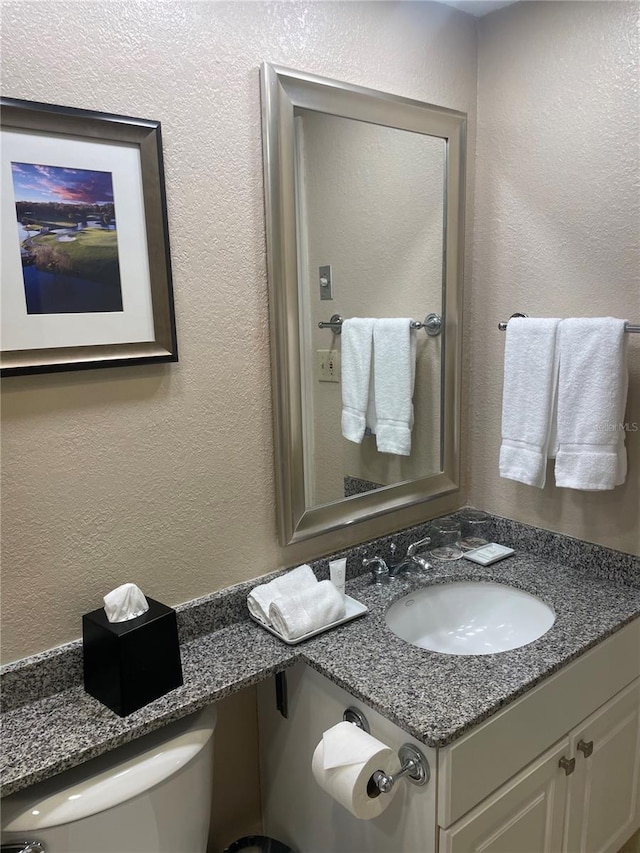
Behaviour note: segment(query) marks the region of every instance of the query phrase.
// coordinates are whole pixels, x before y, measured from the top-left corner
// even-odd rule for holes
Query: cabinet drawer
[[[640,620],[636,620],[573,662],[501,712],[450,746],[438,752],[438,824],[446,828],[513,776],[621,690],[640,674]]]

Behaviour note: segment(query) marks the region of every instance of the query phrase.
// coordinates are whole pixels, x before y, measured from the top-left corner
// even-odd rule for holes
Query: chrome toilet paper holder
[[[406,743],[399,748],[398,755],[401,765],[400,769],[391,775],[380,770],[373,772],[372,781],[380,793],[390,793],[397,781],[403,777],[416,786],[424,786],[430,781],[430,768],[427,760],[419,748],[412,744]]]
[[[367,733],[370,734],[370,727],[367,718],[359,709],[354,706],[348,706],[343,713],[343,721],[345,721],[353,724]]]
[[[398,757],[401,765],[398,771],[391,774],[378,770],[373,773],[368,786],[369,796],[374,797],[380,794],[390,793],[399,779],[406,777],[408,781],[417,786],[423,786],[429,783],[430,777],[430,769],[428,761],[420,749],[413,744],[405,743],[398,749]],[[343,720],[352,723],[370,734],[370,727],[366,716],[357,708],[350,706],[343,712]]]

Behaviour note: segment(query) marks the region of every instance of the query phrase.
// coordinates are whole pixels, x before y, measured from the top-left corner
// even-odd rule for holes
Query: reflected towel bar
[[[422,322],[418,321],[412,320],[410,325],[411,329],[424,329],[429,336],[436,336],[440,334],[442,329],[442,319],[440,315],[436,313],[429,313]],[[335,335],[341,335],[343,319],[340,314],[333,314],[329,321],[321,321],[317,324],[319,329],[331,328]]]
[[[627,322],[625,325],[625,333],[640,333],[640,324],[631,324]],[[502,321],[498,323],[498,329],[501,331],[506,331],[508,323],[508,321]],[[521,313],[516,313],[512,315],[510,319],[521,317],[521,318],[528,317],[528,315]]]

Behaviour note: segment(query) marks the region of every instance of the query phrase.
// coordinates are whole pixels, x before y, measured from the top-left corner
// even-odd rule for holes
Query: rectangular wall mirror
[[[466,116],[459,112],[266,64],[262,68],[263,135],[279,535],[284,545],[413,506],[457,490],[459,478],[460,349]],[[346,440],[341,433],[341,320],[355,317],[412,318],[418,327],[411,332],[416,348],[413,428],[409,456],[379,452],[374,435],[365,435],[361,443]]]

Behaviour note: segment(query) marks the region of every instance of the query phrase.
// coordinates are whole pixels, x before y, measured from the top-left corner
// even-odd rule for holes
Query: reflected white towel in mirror
[[[376,439],[378,451],[406,456],[411,454],[411,433],[413,425],[413,399],[417,346],[416,333],[411,330],[411,318],[383,318],[375,321],[373,329],[373,344]]]
[[[341,380],[342,384],[342,417],[341,421],[342,435],[352,442],[361,443],[365,432],[367,407],[369,396],[374,319],[370,318],[352,318],[343,321],[342,328]]]

